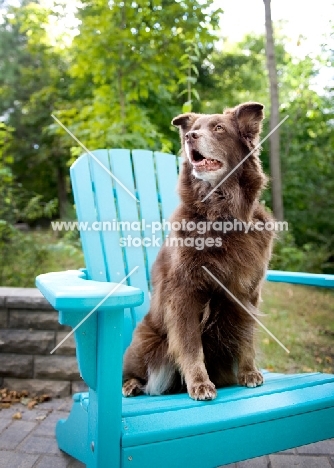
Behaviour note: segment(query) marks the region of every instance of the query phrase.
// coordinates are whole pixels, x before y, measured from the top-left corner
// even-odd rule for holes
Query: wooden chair
[[[120,237],[151,237],[150,223],[168,219],[179,200],[175,190],[178,174],[178,158],[173,155],[141,150],[95,150],[93,155],[83,154],[70,169],[78,220],[88,223],[88,228],[80,232],[86,264],[85,270],[42,274],[36,280],[38,288],[59,313],[59,322],[76,328],[77,359],[82,378],[89,387],[89,393],[75,393],[73,406],[68,419],[58,421],[56,432],[59,447],[91,468],[127,467],[131,468],[170,467],[210,468],[329,438],[334,437],[334,376],[319,373],[288,375],[266,373],[264,386],[252,389],[237,386],[218,390],[218,397],[214,401],[200,402],[191,400],[187,394],[168,396],[143,396],[125,399],[121,395],[122,375],[122,356],[131,339],[133,329],[148,310],[150,297],[150,271],[158,250],[159,246],[134,247],[120,247]],[[269,280],[334,287],[334,276],[270,271],[267,276]],[[137,222],[144,218],[147,226],[138,232],[136,224],[129,228],[124,224],[120,232],[113,230],[96,231],[97,223],[115,220]],[[139,203],[117,182],[110,176],[109,171],[137,198]],[[118,285],[135,267],[139,267],[124,284]]]

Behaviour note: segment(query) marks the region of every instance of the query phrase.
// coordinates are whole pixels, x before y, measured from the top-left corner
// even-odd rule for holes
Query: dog
[[[272,251],[273,231],[250,229],[248,233],[238,229],[222,232],[213,228],[228,222],[237,222],[253,227],[260,222],[262,226],[273,219],[260,202],[259,197],[267,182],[259,157],[259,137],[264,116],[263,105],[256,102],[247,102],[213,115],[190,113],[182,114],[173,119],[172,124],[179,128],[182,147],[183,161],[178,187],[181,203],[171,217],[172,228],[169,236],[163,245],[152,268],[153,289],[150,310],[135,330],[132,342],[124,355],[122,395],[129,397],[141,394],[160,395],[187,391],[193,400],[210,400],[217,396],[216,388],[236,384],[251,387],[262,385],[263,376],[256,366],[254,340],[255,320],[247,311],[256,315],[261,293],[261,287]],[[201,248],[194,248],[189,240],[196,241],[200,236],[193,226],[200,222],[208,225]]]

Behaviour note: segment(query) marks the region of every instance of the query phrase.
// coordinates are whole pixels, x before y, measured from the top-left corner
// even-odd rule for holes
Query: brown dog
[[[273,220],[258,201],[266,181],[256,149],[242,164],[238,165],[258,144],[263,116],[263,105],[251,102],[242,104],[221,114],[205,115],[190,113],[175,117],[172,123],[180,128],[184,160],[178,188],[182,202],[172,216],[173,229],[160,251],[152,270],[153,294],[149,312],[135,330],[133,340],[125,355],[123,374],[123,395],[134,396],[140,393],[155,395],[187,390],[191,398],[198,400],[213,399],[216,395],[216,388],[237,383],[252,387],[263,384],[263,377],[255,365],[254,336],[254,319],[221,286],[203,267],[203,266],[249,310],[254,314],[259,303],[261,286],[270,257],[273,232],[253,229],[255,223]],[[222,224],[235,222],[246,223],[251,227],[247,234],[244,229],[223,231]],[[193,228],[203,221],[208,228],[204,234]],[[203,200],[227,175],[226,180],[207,198]]]

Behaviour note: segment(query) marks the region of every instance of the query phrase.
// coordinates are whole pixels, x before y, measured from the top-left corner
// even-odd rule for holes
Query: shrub
[[[318,273],[330,273],[331,267],[333,268],[334,264],[330,264],[328,260],[331,256],[327,246],[310,243],[305,244],[301,247],[296,245],[294,237],[291,232],[284,232],[279,236],[274,245],[274,250],[271,262],[270,263],[270,268],[285,271],[300,271]]]
[[[46,247],[36,243],[34,238],[29,234],[20,232],[12,225],[4,220],[0,220],[0,250],[2,254],[0,258],[0,285],[19,287],[30,287],[34,285],[35,276],[45,270],[44,266],[47,262],[48,253]]]

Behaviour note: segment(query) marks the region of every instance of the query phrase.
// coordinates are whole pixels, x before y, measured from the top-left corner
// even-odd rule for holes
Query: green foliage
[[[35,277],[40,274],[50,271],[58,271],[66,269],[77,269],[83,267],[84,263],[82,252],[78,240],[74,240],[66,236],[60,239],[55,239],[53,235],[48,231],[32,232],[20,232],[14,226],[0,219],[0,285],[4,286],[19,287],[34,287],[35,283]]]
[[[32,286],[37,272],[42,272],[47,261],[48,253],[46,248],[36,243],[33,237],[19,231],[14,224],[19,221],[34,220],[45,216],[50,217],[56,212],[57,203],[55,199],[43,204],[41,195],[33,195],[16,182],[11,167],[13,163],[13,158],[10,153],[13,129],[8,127],[4,123],[0,123],[0,241],[0,284],[10,286]]]
[[[279,236],[274,245],[274,250],[270,265],[270,268],[285,271],[304,271],[316,273],[321,273],[325,271],[334,273],[334,263],[331,264],[327,261],[330,256],[328,246],[324,245],[317,245],[314,243],[308,243],[301,246],[297,246],[293,236],[290,232],[284,232]]]
[[[45,267],[47,263],[47,249],[37,244],[32,236],[22,233],[9,223],[4,220],[0,219],[0,249],[1,253],[0,260],[0,284],[8,286],[28,287],[33,286],[34,279],[38,273],[45,272]]]
[[[58,249],[56,254],[62,253],[69,257],[77,254],[79,248],[69,243],[60,242],[55,247],[37,241],[32,233],[21,232],[15,224],[19,221],[32,221],[44,217],[50,218],[55,214],[58,202],[54,199],[46,203],[43,200],[41,195],[30,192],[17,182],[12,171],[13,158],[10,153],[13,129],[0,122],[0,243],[0,285],[23,287],[34,287],[34,280],[37,274],[47,271],[56,247]]]
[[[51,134],[47,128],[52,123],[51,112],[67,95],[69,81],[66,71],[68,65],[62,52],[49,44],[46,28],[50,11],[42,7],[40,3],[23,1],[21,6],[10,6],[5,10],[0,27],[0,115],[4,116],[6,122],[12,129],[12,138],[10,149],[13,158],[12,170],[18,183],[25,189],[43,196],[47,200],[58,198],[61,211],[67,189],[68,181],[66,164],[70,146],[57,135]]]
[[[33,222],[36,218],[58,215],[62,218],[73,218],[68,167],[83,151],[51,117],[52,112],[90,149],[109,147],[145,148],[177,153],[180,147],[178,133],[169,125],[172,118],[182,111],[217,112],[247,100],[262,101],[266,107],[263,135],[267,134],[270,111],[264,36],[248,35],[237,44],[223,43],[223,49],[214,48],[221,10],[215,9],[213,0],[151,1],[138,0],[134,2],[95,0],[83,0],[76,16],[80,23],[79,32],[72,41],[53,41],[48,34],[49,23],[64,16],[63,0],[48,9],[39,1],[21,0],[21,4],[2,5],[2,20],[0,28],[0,218],[6,223],[4,230],[12,241],[1,245],[6,249],[15,244],[11,225],[19,221]],[[281,116],[291,115],[281,128],[281,152],[285,213],[293,234],[280,239],[277,243],[273,263],[274,268],[315,271],[331,271],[330,259],[334,258],[334,177],[333,86],[319,93],[312,84],[321,66],[333,63],[334,55],[329,41],[324,47],[321,59],[309,57],[298,59],[286,51],[287,39],[276,29],[276,55],[280,90]],[[54,249],[78,248],[78,238],[68,240],[65,235]],[[268,143],[266,141],[261,155],[265,171],[269,174]],[[263,196],[267,206],[271,207],[270,186]],[[17,245],[23,248],[23,242],[18,232]],[[48,248],[42,254],[47,256]]]
[[[334,207],[332,195],[334,191],[333,166],[334,168],[333,105],[326,96],[321,97],[308,88],[300,89],[295,99],[286,105],[286,111],[290,114],[289,125],[282,127],[282,139],[284,143],[282,150],[282,167],[285,211],[287,219],[292,223],[298,245],[310,242],[321,244],[329,244],[332,254],[334,250]]]
[[[130,4],[117,0],[110,5],[103,0],[96,0],[92,2],[84,1],[78,15],[82,22],[79,35],[73,41],[73,57],[70,74],[74,81],[71,91],[77,99],[75,107],[58,109],[57,115],[89,148],[108,147],[145,147],[158,150],[162,148],[172,150],[177,141],[176,135],[170,131],[170,122],[173,116],[179,112],[178,103],[179,83],[185,76],[181,58],[189,48],[189,40],[198,44],[196,49],[202,57],[212,50],[214,38],[213,31],[218,25],[219,10],[213,11],[212,0],[207,0],[200,3],[196,0],[187,0],[180,2],[166,0],[163,4],[138,0]],[[89,50],[89,60],[87,60],[87,50]]]
[[[39,218],[46,217],[51,218],[55,213],[57,209],[57,200],[55,199],[45,203],[42,196],[26,190],[21,184],[17,182],[13,174],[12,168],[14,159],[9,152],[12,139],[12,135],[13,129],[7,126],[3,123],[0,123],[0,198],[1,202],[0,207],[0,220],[9,223],[14,224],[20,221],[31,221]]]
[[[186,40],[185,43],[186,45],[185,54],[180,57],[180,61],[181,65],[180,70],[184,70],[185,74],[184,76],[180,78],[178,83],[181,85],[186,85],[185,89],[179,93],[179,96],[186,94],[188,100],[183,104],[182,109],[183,113],[191,112],[193,107],[192,103],[194,98],[199,101],[200,99],[199,95],[197,91],[194,87],[197,81],[199,73],[198,67],[196,65],[200,58],[200,52],[199,48],[196,43],[192,40]]]
[[[213,52],[211,61],[206,62],[199,77],[199,91],[202,98],[202,112],[208,112],[219,113],[226,107],[232,107],[241,102],[254,100],[264,103],[268,108],[269,104],[268,86],[265,57],[265,46],[264,37],[247,35],[241,42],[234,44],[228,44],[221,50],[217,50]]]

